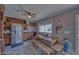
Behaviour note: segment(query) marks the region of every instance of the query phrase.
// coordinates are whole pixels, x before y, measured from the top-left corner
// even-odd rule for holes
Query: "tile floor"
[[[31,43],[30,39],[29,41],[25,41],[24,40],[23,45],[17,47],[11,48],[11,46],[6,46],[5,49],[4,54],[7,55],[39,55],[39,54],[36,50]],[[65,53],[64,55],[66,55]],[[60,55],[61,55],[61,54],[60,53]],[[67,55],[68,55],[68,54],[67,53]]]
[[[4,53],[6,55],[38,55],[34,48],[31,44],[31,41],[26,41],[22,43],[24,44],[22,45],[17,47],[11,48],[11,46],[6,46]]]

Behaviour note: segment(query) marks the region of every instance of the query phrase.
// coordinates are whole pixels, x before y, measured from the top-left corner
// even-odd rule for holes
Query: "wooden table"
[[[46,52],[47,52],[48,56],[51,52],[54,53],[54,50],[48,47],[42,43],[34,39],[32,39],[32,42],[36,44],[38,47],[42,49]]]
[[[39,35],[37,36],[45,40],[47,40],[51,42],[51,47],[53,50],[57,51],[57,53],[61,53],[61,52],[63,49],[63,44],[58,43],[53,46],[52,47],[52,43],[51,40],[52,42],[52,38],[46,37]],[[43,45],[42,44],[42,46],[43,46]]]
[[[52,48],[59,53],[61,53],[61,52],[63,49],[63,45],[61,44],[55,44]]]
[[[52,38],[48,37],[45,37],[41,35],[38,35],[38,37],[39,37],[46,40],[51,41],[52,41]]]

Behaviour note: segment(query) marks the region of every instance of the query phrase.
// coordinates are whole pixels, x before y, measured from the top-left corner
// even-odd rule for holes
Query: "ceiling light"
[[[30,14],[29,16],[28,14],[28,18],[31,18]]]

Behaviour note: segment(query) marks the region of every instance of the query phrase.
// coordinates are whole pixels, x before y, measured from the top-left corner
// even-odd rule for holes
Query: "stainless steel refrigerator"
[[[12,37],[11,42],[11,47],[15,47],[19,46],[23,44],[23,26],[20,24],[12,24],[11,31],[11,39]]]

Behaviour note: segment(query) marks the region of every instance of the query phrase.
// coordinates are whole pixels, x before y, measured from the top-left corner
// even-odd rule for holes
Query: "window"
[[[47,24],[49,25],[45,25],[45,32],[50,33],[52,33],[52,24]]]
[[[40,25],[39,28],[39,32],[43,32],[52,33],[52,24],[47,24],[45,25]]]
[[[39,28],[39,32],[44,32],[44,25],[40,25]]]

